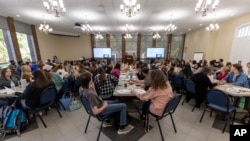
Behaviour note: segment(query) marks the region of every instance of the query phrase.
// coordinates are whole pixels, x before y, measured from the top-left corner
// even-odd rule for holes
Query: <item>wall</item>
[[[205,59],[209,60],[223,58],[226,62],[229,58],[230,53],[232,46],[233,41],[236,28],[246,23],[249,23],[250,19],[250,13],[247,14],[222,23],[218,23],[220,24],[220,28],[218,31],[214,32],[208,32],[203,28],[194,31],[187,34],[186,37],[184,47],[185,60],[189,59],[193,59],[193,56],[194,52],[204,52],[205,54]]]
[[[52,59],[55,54],[60,60],[77,60],[81,57],[83,56],[87,58],[93,57],[92,56],[92,51],[90,43],[90,35],[88,35],[84,34],[79,37],[71,37],[63,36],[47,35],[41,32],[36,28],[36,30],[39,46],[42,60],[44,61],[47,59]]]

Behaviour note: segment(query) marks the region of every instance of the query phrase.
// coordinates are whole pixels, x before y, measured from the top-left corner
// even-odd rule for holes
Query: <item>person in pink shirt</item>
[[[119,64],[121,63],[117,63],[114,68],[112,72],[112,76],[113,75],[118,78],[119,78],[121,65]]]
[[[146,108],[146,112],[150,112],[149,111],[155,115],[160,116],[162,116],[164,109],[167,104],[173,97],[173,92],[171,86],[168,81],[168,80],[164,74],[161,70],[152,70],[150,74],[150,88],[145,93],[141,94],[134,90],[130,91],[133,93],[131,94],[134,94],[141,100],[147,101],[148,102],[148,106]]]

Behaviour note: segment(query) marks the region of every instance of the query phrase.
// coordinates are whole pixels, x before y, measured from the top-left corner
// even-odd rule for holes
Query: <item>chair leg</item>
[[[211,110],[210,113],[210,117],[212,117],[212,109],[209,110]]]
[[[232,122],[232,126],[234,123],[234,122],[236,114],[236,110],[235,109]]]
[[[196,106],[194,105],[192,109],[192,113],[193,112]]]
[[[62,117],[62,116],[57,106],[55,104],[55,107],[60,117],[61,119]]]
[[[97,139],[97,141],[99,141],[100,134],[103,126],[103,122],[105,121],[102,121],[98,134]]]
[[[182,103],[182,105],[183,105],[186,99],[186,97],[185,97]]]
[[[163,141],[164,141],[164,139],[161,128],[159,121],[158,119],[157,121],[160,132],[162,140]]]
[[[174,121],[171,113],[170,115],[171,119],[175,132],[176,134],[177,132]]]
[[[44,121],[40,115],[38,114],[37,114],[43,124],[46,129],[47,127]]]
[[[66,110],[66,109],[63,104],[62,104],[60,100],[58,101],[59,105],[61,105],[64,110],[65,112]]]
[[[227,126],[229,118],[228,118],[225,123],[224,127],[222,131],[223,134]],[[226,119],[227,114],[226,112],[225,117]]]
[[[200,122],[201,123],[203,118],[205,114],[205,112],[207,107],[205,107],[203,111],[203,113],[201,117]]]
[[[87,130],[91,116],[92,115],[89,115],[87,123],[85,129],[84,134],[85,132],[86,134]]]

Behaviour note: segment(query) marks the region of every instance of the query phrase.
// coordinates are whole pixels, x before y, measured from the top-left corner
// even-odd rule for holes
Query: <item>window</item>
[[[126,51],[129,55],[133,55],[133,53],[137,54],[137,35],[132,35],[132,38],[130,39],[125,39]]]
[[[103,35],[104,38],[102,39],[96,39],[95,37],[95,47],[99,48],[103,47],[107,47],[106,40],[106,35]]]
[[[9,59],[8,51],[7,48],[4,37],[4,33],[2,29],[0,29],[0,53],[1,51],[0,56],[0,67],[2,68],[7,67]]]
[[[153,40],[151,35],[142,35],[141,38],[141,58],[143,61],[145,57],[146,59],[146,54],[147,48],[152,47],[152,42]]]
[[[245,37],[250,36],[250,25],[245,25],[247,26],[242,26],[244,27],[239,28],[237,32],[239,32],[237,34],[237,38]]]
[[[184,40],[184,36],[182,35],[173,35],[172,38],[172,44],[170,58],[175,59],[182,59],[183,47]]]
[[[112,63],[116,63],[117,61],[121,61],[122,59],[122,36],[120,35],[110,35],[110,43],[112,54]]]
[[[31,61],[31,57],[30,48],[28,42],[28,38],[27,34],[19,33],[18,32],[16,33],[17,37],[19,46],[21,55],[22,56],[22,60],[25,62],[27,61]]]

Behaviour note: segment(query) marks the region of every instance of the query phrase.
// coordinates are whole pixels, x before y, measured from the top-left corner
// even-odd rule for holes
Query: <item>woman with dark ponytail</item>
[[[104,69],[101,67],[100,66],[97,70],[97,73],[99,73],[95,76],[94,81],[97,91],[98,95],[104,99],[107,100],[113,99],[113,92],[118,82],[118,80],[114,75],[106,74]]]

